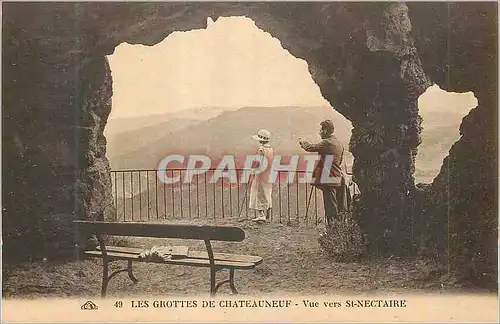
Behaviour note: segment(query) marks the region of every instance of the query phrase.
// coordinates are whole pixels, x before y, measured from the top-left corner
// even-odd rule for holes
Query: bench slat
[[[109,252],[118,252],[134,254],[139,254],[142,252],[146,250],[146,249],[141,248],[129,247],[109,246],[106,246],[106,250]],[[97,250],[100,250],[100,248],[101,247],[97,246]]]
[[[227,261],[240,262],[253,263],[257,265],[261,264],[263,260],[260,256],[244,255],[233,254],[223,253],[214,253],[214,260]],[[106,250],[109,252],[117,252],[133,254],[140,254],[147,249],[128,247],[106,246]],[[199,259],[208,259],[208,253],[203,251],[194,251],[188,250],[188,258]]]
[[[157,223],[129,222],[125,222],[121,223],[117,222],[81,221],[78,220],[73,223],[84,230],[103,235],[130,236],[143,237],[166,238],[191,239],[202,240],[229,241],[242,242],[245,238],[245,233],[241,228],[225,226],[193,225]]]
[[[120,260],[130,260],[139,262],[160,263],[165,264],[182,265],[200,267],[210,267],[210,263],[208,259],[185,258],[183,259],[157,260],[159,261],[153,260],[144,261],[140,259],[138,254],[125,253],[117,252],[108,252],[107,254],[111,259]],[[254,263],[240,262],[220,260],[216,260],[215,263],[216,267],[239,269],[252,269],[257,265]],[[101,251],[86,251],[85,254],[97,257],[102,257]]]
[[[261,257],[249,255],[239,255],[223,253],[214,253],[214,259],[223,261],[244,262],[252,263],[256,265],[261,264],[263,260]],[[203,251],[191,251],[187,254],[191,258],[208,259],[208,253]]]

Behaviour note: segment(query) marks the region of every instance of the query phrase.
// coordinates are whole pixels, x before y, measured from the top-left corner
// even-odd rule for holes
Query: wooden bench
[[[150,262],[177,265],[210,268],[210,293],[212,297],[223,284],[229,283],[232,293],[237,294],[234,282],[234,276],[235,270],[250,270],[263,262],[262,258],[257,256],[220,253],[214,253],[210,241],[242,242],[246,236],[242,229],[235,227],[159,224],[131,222],[120,223],[92,221],[74,221],[77,235],[84,233],[96,235],[100,246],[96,249],[84,251],[85,255],[92,257],[98,257],[103,259],[103,271],[101,295],[105,297],[108,283],[117,273],[127,272],[129,277],[135,284],[139,280],[134,276],[132,266],[133,262]],[[146,260],[138,256],[146,249],[137,248],[110,246],[106,246],[103,235],[120,236],[128,236],[158,238],[169,238],[193,240],[203,240],[207,251],[188,251],[187,256],[176,257],[166,260]],[[109,263],[120,260],[128,261],[127,267],[108,274]],[[216,272],[225,269],[229,269],[229,279],[216,283]]]

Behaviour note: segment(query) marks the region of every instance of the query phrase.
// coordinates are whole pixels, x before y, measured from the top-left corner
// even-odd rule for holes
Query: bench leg
[[[129,277],[133,282],[134,284],[138,282],[138,280],[134,275],[132,271],[132,261],[130,260],[129,259],[127,268],[118,270],[114,272],[109,275],[109,261],[105,260],[103,260],[103,274],[102,285],[101,296],[105,298],[107,287],[111,279],[119,273],[123,272],[127,272]]]
[[[108,265],[108,260],[104,259],[103,260],[103,270],[102,283],[101,296],[103,299],[106,295],[106,292],[108,284],[110,278],[108,276],[108,269],[109,263]]]
[[[133,281],[134,284],[138,282],[138,280],[134,275],[132,271],[132,261],[130,260],[129,259],[128,264],[127,270],[129,278]]]
[[[213,295],[215,295],[215,294],[222,285],[226,283],[229,283],[231,290],[233,294],[238,294],[238,292],[234,284],[234,274],[235,270],[234,269],[230,269],[229,279],[225,280],[220,282],[215,286]]]
[[[230,273],[229,280],[230,287],[233,294],[238,294],[238,292],[236,288],[234,283],[234,279],[235,269],[230,269]]]
[[[215,283],[216,281],[216,269],[212,267],[210,269],[210,294],[211,296],[215,296],[216,292],[218,288]]]

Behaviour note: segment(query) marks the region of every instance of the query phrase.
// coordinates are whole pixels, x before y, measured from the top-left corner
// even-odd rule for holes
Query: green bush
[[[339,219],[334,220],[321,231],[319,235],[318,241],[322,249],[336,261],[341,262],[350,262],[358,260],[365,251],[365,247],[362,235],[358,224],[353,217],[351,212],[344,212],[339,215]]]

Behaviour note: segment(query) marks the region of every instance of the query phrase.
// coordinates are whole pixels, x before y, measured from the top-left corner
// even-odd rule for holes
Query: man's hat
[[[269,131],[265,129],[260,129],[257,134],[252,136],[253,139],[259,141],[270,141],[270,133]]]
[[[334,127],[333,122],[329,119],[322,121],[320,124],[322,128],[328,131],[333,133],[334,131]]]

